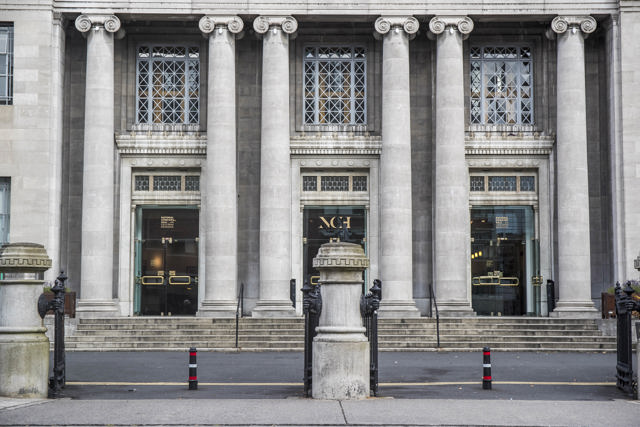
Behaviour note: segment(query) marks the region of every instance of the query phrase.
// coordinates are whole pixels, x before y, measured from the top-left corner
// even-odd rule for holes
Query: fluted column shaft
[[[430,23],[430,30],[437,38],[436,79],[436,106],[435,167],[434,278],[438,307],[443,315],[471,314],[470,287],[470,279],[468,271],[470,235],[469,194],[469,176],[465,158],[464,125],[464,106],[463,37],[473,29],[473,22],[467,17],[434,17]]]
[[[243,21],[237,16],[204,16],[199,25],[202,32],[209,35],[207,114],[206,194],[204,194],[205,216],[205,285],[204,298],[198,316],[231,317],[235,315],[237,304],[237,196],[236,124],[235,43],[236,36],[243,28]]]
[[[550,28],[557,34],[557,141],[556,145],[557,163],[558,268],[559,299],[555,312],[562,315],[595,315],[595,308],[591,299],[589,202],[587,149],[584,36],[595,30],[596,22],[592,17],[555,17]]]
[[[253,317],[275,317],[296,315],[289,297],[289,281],[291,274],[290,220],[291,198],[290,173],[289,92],[289,37],[297,28],[297,22],[291,17],[268,17],[260,16],[254,22],[254,28],[263,38],[261,134],[260,195],[260,289],[259,300],[253,312]]]
[[[413,298],[412,237],[412,194],[410,102],[409,40],[417,32],[419,25],[414,17],[381,17],[376,21],[375,28],[383,39],[382,88],[382,150],[380,160],[380,270],[384,293],[379,313],[386,317],[420,316]]]
[[[114,15],[81,15],[76,20],[76,28],[87,34],[87,47],[83,177],[81,275],[81,296],[77,310],[80,316],[98,316],[115,314],[116,308],[112,297],[113,277],[114,189],[114,33],[120,29],[120,21]]]

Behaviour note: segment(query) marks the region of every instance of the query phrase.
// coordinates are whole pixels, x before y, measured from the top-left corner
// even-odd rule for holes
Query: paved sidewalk
[[[640,402],[624,400],[617,400],[600,402],[566,401],[557,402],[543,401],[502,400],[489,402],[478,400],[447,400],[399,399],[385,398],[360,401],[325,401],[297,398],[286,399],[160,400],[45,400],[38,404],[31,402],[22,406],[0,411],[0,425],[113,425],[134,425],[151,426],[166,425],[279,426],[376,426],[380,425],[399,426],[467,425],[524,426],[638,426],[640,419]]]

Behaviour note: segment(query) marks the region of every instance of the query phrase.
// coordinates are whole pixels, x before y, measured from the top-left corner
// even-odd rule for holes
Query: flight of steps
[[[485,346],[497,351],[593,351],[608,352],[616,350],[616,337],[604,336],[598,329],[595,320],[521,317],[476,317],[472,318],[440,318],[440,350],[467,351],[478,350]],[[104,319],[79,319],[74,334],[66,338],[66,351],[119,351],[186,350],[192,346],[202,350],[235,351],[235,319],[217,319],[190,317],[131,317]],[[304,344],[304,318],[277,319],[240,318],[238,348],[245,351],[302,351]],[[379,324],[379,348],[383,351],[437,351],[436,320],[431,318],[410,319],[380,319]]]

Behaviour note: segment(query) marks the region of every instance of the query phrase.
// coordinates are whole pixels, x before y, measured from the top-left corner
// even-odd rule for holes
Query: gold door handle
[[[169,284],[172,285],[190,285],[191,283],[191,276],[170,276],[169,279]]]
[[[162,276],[142,276],[141,281],[142,285],[162,285],[164,282],[164,277]]]

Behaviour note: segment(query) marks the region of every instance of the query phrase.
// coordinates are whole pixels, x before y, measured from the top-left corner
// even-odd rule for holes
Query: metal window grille
[[[317,176],[303,176],[303,191],[317,191]]]
[[[330,47],[308,46],[304,48],[303,70],[304,76],[303,82],[304,92],[303,112],[304,124],[313,125],[341,124],[346,125],[357,125],[366,124],[366,50],[362,47],[353,46],[341,47]]]
[[[13,44],[14,31],[13,24],[4,24],[0,23],[0,105],[11,105],[13,101]]]
[[[321,176],[321,191],[349,191],[349,176]]]
[[[149,191],[150,186],[149,185],[149,176],[147,175],[139,175],[135,176],[135,191]]]
[[[516,191],[516,176],[488,176],[488,183],[489,191]]]
[[[526,46],[508,46],[504,47],[486,46],[473,46],[470,51],[470,123],[475,124],[490,124],[529,125],[533,124],[533,92],[532,61],[531,48]]]
[[[185,191],[200,191],[200,176],[194,175],[189,175],[185,176]]]
[[[10,178],[2,177],[4,178],[0,178],[0,245],[4,244],[9,242],[10,208]]]
[[[197,124],[199,120],[199,102],[200,68],[199,48],[195,46],[172,46],[145,45],[137,47],[136,97],[137,123],[152,124]]]
[[[353,176],[352,179],[353,180],[352,185],[352,191],[367,191],[367,176]]]
[[[535,177],[533,176],[521,176],[520,179],[520,191],[535,191]]]
[[[181,191],[182,187],[181,182],[181,176],[177,175],[153,175],[153,191]]]
[[[470,179],[470,191],[485,191],[485,181],[484,176],[471,176]]]

